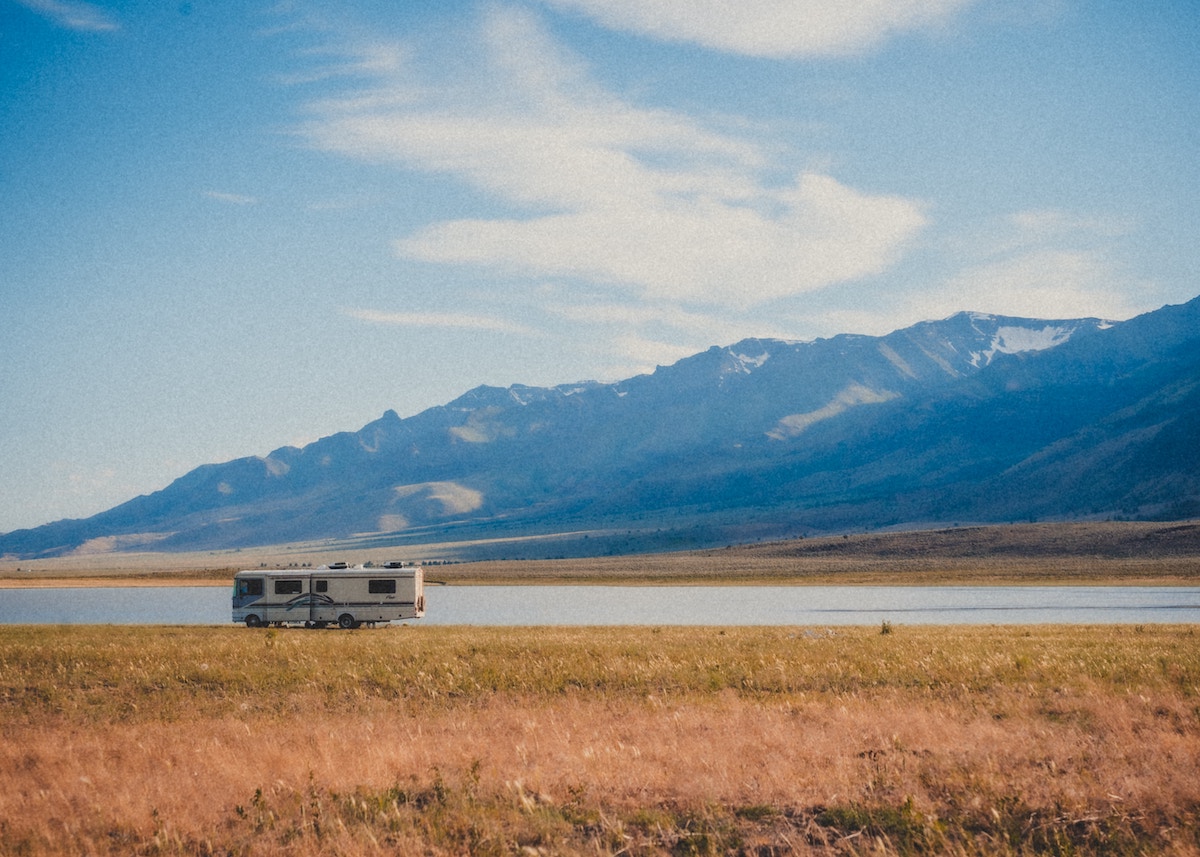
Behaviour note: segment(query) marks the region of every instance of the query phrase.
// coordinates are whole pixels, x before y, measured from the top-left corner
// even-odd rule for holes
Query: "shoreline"
[[[1057,562],[1004,560],[947,564],[936,557],[927,562],[819,564],[814,567],[801,563],[780,568],[751,563],[716,574],[702,561],[691,563],[676,558],[659,562],[647,557],[630,557],[628,565],[577,561],[572,565],[547,561],[524,563],[508,561],[425,567],[425,586],[495,586],[742,587],[890,586],[901,587],[1033,587],[1056,586],[1091,587],[1200,587],[1200,558],[1173,559],[1169,561],[1091,563],[1067,560]],[[213,587],[232,587],[233,572],[222,570],[164,571],[155,575],[142,570],[99,573],[28,572],[19,574],[0,572],[0,591],[11,589]]]
[[[425,579],[425,587],[497,586],[502,587],[535,586],[560,587],[584,586],[639,587],[844,587],[887,587],[910,588],[943,587],[1066,587],[1089,588],[1167,587],[1200,588],[1200,578],[1116,576],[1086,580],[1074,578],[1046,577],[979,579],[954,578],[913,580],[899,575],[823,575],[813,577],[716,579],[705,577],[686,579],[672,578],[631,580],[607,577],[587,578],[564,577],[526,578],[466,578],[450,581]],[[186,576],[154,579],[121,576],[103,577],[92,576],[30,579],[0,578],[0,591],[13,590],[90,588],[145,588],[190,587],[227,588],[232,586],[233,580]]]
[[[36,578],[24,580],[16,578],[0,578],[0,590],[11,589],[52,589],[75,588],[153,588],[181,586],[232,587],[232,578],[225,580],[213,578],[183,576],[175,577],[152,578],[125,576],[90,576],[88,577],[74,577]]]

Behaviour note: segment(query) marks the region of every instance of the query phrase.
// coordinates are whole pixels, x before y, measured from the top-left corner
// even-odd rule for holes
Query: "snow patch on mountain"
[[[754,370],[759,368],[767,362],[771,356],[769,352],[765,350],[756,356],[736,351],[731,349],[726,352],[730,358],[723,369],[722,375],[749,374]]]
[[[760,368],[770,358],[770,354],[765,351],[757,356],[753,356],[737,353],[733,355],[739,362],[743,369],[748,372],[753,368]]]
[[[1042,350],[1056,346],[1068,340],[1074,332],[1073,328],[1058,326],[1045,326],[1039,330],[1025,327],[1002,327],[998,330],[995,340],[997,350],[1007,353]]]
[[[987,366],[997,353],[1010,354],[1043,350],[1057,346],[1068,340],[1074,332],[1074,328],[1061,326],[1048,325],[1040,328],[1012,326],[1002,326],[997,329],[988,349],[971,353],[971,365],[978,367]]]

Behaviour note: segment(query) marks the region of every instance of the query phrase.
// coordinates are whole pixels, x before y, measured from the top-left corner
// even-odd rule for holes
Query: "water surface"
[[[896,624],[1135,624],[1200,622],[1200,587],[1126,587],[1042,586],[1038,587],[756,586],[426,586],[426,616],[415,624],[528,625],[873,625],[886,621]],[[0,624],[230,624],[230,589],[223,587],[90,587],[0,590]]]

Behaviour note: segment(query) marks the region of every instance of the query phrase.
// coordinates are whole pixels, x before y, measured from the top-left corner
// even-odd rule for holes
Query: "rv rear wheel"
[[[346,613],[338,617],[338,624],[341,629],[351,629],[359,626],[358,625],[350,614]]]
[[[251,614],[246,616],[245,623],[248,628],[256,628],[261,626],[262,622],[258,616],[253,614]]]

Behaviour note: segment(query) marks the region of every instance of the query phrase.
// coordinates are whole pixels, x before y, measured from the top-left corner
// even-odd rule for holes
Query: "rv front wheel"
[[[341,629],[351,629],[357,626],[354,619],[349,613],[340,615],[338,619],[338,624]]]
[[[256,628],[262,625],[260,618],[257,615],[251,614],[245,617],[245,623],[248,628]]]

